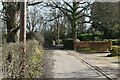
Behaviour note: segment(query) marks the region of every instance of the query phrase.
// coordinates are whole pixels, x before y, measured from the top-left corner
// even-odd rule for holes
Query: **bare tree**
[[[27,13],[28,13],[27,17],[28,15],[27,22],[27,28],[28,32],[33,32],[37,31],[42,32],[43,26],[44,28],[43,24],[45,24],[45,21],[43,15],[41,14],[41,10],[38,8],[40,7],[34,6],[31,8],[27,8],[29,9]]]
[[[90,7],[91,3],[85,2],[78,2],[74,1],[71,3],[67,2],[63,0],[64,4],[57,2],[58,3],[54,2],[50,3],[46,3],[47,5],[46,6],[50,7],[57,8],[67,17],[70,23],[72,28],[71,29],[72,33],[72,37],[74,40],[77,39],[77,25],[80,24],[86,23],[90,23],[90,21],[79,21],[79,19],[86,16],[86,17],[90,17],[90,16],[83,13],[84,10],[88,10]]]

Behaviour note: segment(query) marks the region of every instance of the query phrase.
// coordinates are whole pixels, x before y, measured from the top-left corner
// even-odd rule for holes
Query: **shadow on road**
[[[45,47],[45,50],[64,50],[63,45],[55,45],[57,46]]]
[[[119,62],[111,62],[115,64],[120,64],[120,60]]]
[[[83,51],[77,51],[78,53],[83,54],[106,54],[104,53],[99,53],[95,52],[97,53],[93,52]]]

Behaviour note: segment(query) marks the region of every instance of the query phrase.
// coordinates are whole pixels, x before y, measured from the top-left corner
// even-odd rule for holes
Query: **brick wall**
[[[113,42],[107,41],[82,41],[78,42],[74,42],[74,48],[77,49],[88,48],[92,50],[103,51],[105,51],[111,49],[112,43]]]

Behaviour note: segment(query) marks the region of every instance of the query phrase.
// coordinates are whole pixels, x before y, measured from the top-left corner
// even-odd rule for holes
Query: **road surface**
[[[95,53],[97,54],[82,52],[78,52],[70,50],[58,50],[54,49],[52,50],[46,50],[46,55],[45,62],[46,60],[45,64],[46,62],[44,69],[45,67],[45,76],[43,77],[48,78],[96,78],[94,79],[99,78],[105,78],[109,80],[111,80],[113,78],[118,78],[119,75],[118,70],[118,63],[116,62],[119,62],[117,58],[105,57],[108,53]],[[114,63],[115,62],[117,63]]]
[[[2,55],[1,50],[2,48],[0,46],[0,80],[2,79]]]

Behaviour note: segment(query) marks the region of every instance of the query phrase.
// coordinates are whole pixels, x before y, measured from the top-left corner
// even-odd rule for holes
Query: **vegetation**
[[[103,39],[103,41],[111,41],[113,45],[118,45],[119,43],[118,39]]]
[[[116,37],[114,38],[120,38],[119,34],[120,36],[120,25],[116,25],[113,27],[114,33],[112,34]]]
[[[27,33],[27,40],[37,40],[39,43],[39,45],[44,46],[44,39],[43,35],[39,32],[31,32]]]
[[[119,2],[97,2],[93,3],[93,4],[91,8],[92,9],[91,13],[92,17],[91,18],[93,22],[92,25],[92,27],[94,31],[98,31],[103,33],[103,38],[107,39],[111,39],[119,37],[115,34],[113,33],[116,33],[117,30],[115,30],[115,27],[119,25],[119,19],[118,21],[119,13],[118,15],[119,11],[118,13],[119,6]]]
[[[74,49],[74,39],[68,38],[69,39],[64,39],[63,41],[64,49]]]
[[[26,8],[26,2],[22,3],[18,2],[2,2],[0,13],[0,23],[2,20],[4,24],[3,27],[2,32],[3,32],[2,36],[3,40],[3,53],[2,51],[3,57],[3,67],[4,75],[7,77],[17,78],[20,77],[37,77],[41,76],[43,71],[42,69],[43,61],[42,63],[42,58],[44,54],[44,52],[42,48],[44,46],[54,46],[60,43],[63,43],[65,49],[74,49],[74,42],[91,41],[109,41],[113,42],[113,45],[120,45],[120,23],[118,19],[120,16],[118,11],[120,2],[88,2],[73,0],[73,2],[69,2],[64,0],[61,1],[63,2],[59,2],[52,0],[54,1],[46,2],[28,2]],[[101,45],[103,50],[105,48],[104,44],[100,44],[96,43],[91,45],[92,50],[87,48],[83,49],[82,48],[79,50],[87,50],[91,52],[97,52],[101,49]],[[111,49],[113,55],[119,55],[119,46],[116,46]],[[26,45],[26,37],[28,41]],[[108,49],[105,49],[105,51],[108,51]]]
[[[111,54],[107,56],[120,56],[120,46],[112,46]]]
[[[42,65],[43,67],[43,63],[42,59],[44,55],[44,52],[41,46],[38,45],[40,44],[36,41],[35,40],[31,41],[27,41],[27,45],[22,44],[24,43],[16,43],[4,44],[3,46],[2,55],[3,61],[3,65],[2,63],[3,69],[4,77],[13,78],[31,78],[29,77],[33,78],[42,77],[43,70]],[[26,53],[23,53],[23,48],[26,46]]]
[[[66,16],[70,24],[71,28],[70,27],[71,31],[71,38],[75,40],[77,39],[77,29],[78,31],[77,27],[79,24],[88,23],[90,23],[90,21],[85,21],[85,19],[83,20],[81,20],[85,17],[89,17],[89,15],[85,13],[84,12],[84,11],[89,9],[91,4],[92,3],[86,2],[79,2],[76,0],[75,0],[71,3],[67,2],[68,1],[64,1],[63,0],[64,4],[58,2],[58,3],[53,2],[51,3],[47,3],[49,4],[45,3],[47,4],[48,7],[57,8]],[[84,4],[84,8],[83,6]]]
[[[82,49],[75,49],[78,51],[85,51],[93,53],[100,53],[102,52],[100,52],[96,50],[92,50],[88,48],[84,48]],[[111,51],[103,51],[102,53],[109,53]]]
[[[104,34],[100,33],[93,33],[95,34],[89,33],[90,34],[85,33],[87,34],[82,34],[78,35],[78,39],[80,39],[82,41],[102,41],[102,35]]]

